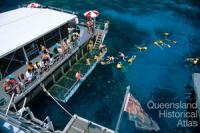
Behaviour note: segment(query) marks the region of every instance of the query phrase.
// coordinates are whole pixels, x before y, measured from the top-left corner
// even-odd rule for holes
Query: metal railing
[[[72,14],[76,15],[79,13],[74,11],[73,11],[60,8],[51,6],[41,5],[39,5],[41,6],[37,8],[46,8],[58,11]],[[19,8],[22,7],[26,7],[30,4],[23,4],[18,6]]]

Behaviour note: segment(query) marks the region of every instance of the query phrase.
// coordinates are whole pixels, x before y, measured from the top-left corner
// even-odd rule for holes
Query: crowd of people
[[[11,74],[8,76],[6,78],[3,83],[3,89],[7,94],[12,95],[14,91],[15,96],[16,95],[19,95],[23,90],[26,87],[30,85],[33,81],[46,72],[48,72],[53,64],[60,61],[61,60],[73,50],[78,44],[80,31],[79,29],[75,29],[69,38],[66,38],[62,40],[57,43],[51,48],[47,48],[46,46],[42,45],[40,45],[40,58],[42,59],[33,63],[31,61],[27,63],[27,70],[24,72],[19,73],[18,76],[14,76]],[[0,74],[0,78],[4,78],[2,77],[1,76],[1,72]]]

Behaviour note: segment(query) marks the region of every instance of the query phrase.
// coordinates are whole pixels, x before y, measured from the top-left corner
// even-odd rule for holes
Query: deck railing
[[[29,88],[33,86],[37,80],[43,78],[41,77],[46,77],[44,76],[50,73],[48,72],[52,69],[64,59],[67,57],[71,56],[70,52],[71,53],[73,53],[73,51],[74,51],[78,48],[80,44],[78,44],[78,40],[76,40],[72,45],[73,47],[63,53],[62,58],[61,57],[58,52],[55,56],[54,54],[54,56],[52,64],[48,65],[49,66],[42,67],[33,73],[32,80],[28,81],[25,81],[21,87],[21,93],[19,94],[24,94],[22,93],[26,92],[27,88]],[[96,29],[103,29],[105,33],[104,24],[103,22],[96,22]],[[14,90],[16,86],[13,86],[13,88],[11,88],[9,92],[6,93],[10,94],[10,92]],[[72,86],[76,86],[79,82],[77,82]],[[74,88],[72,87],[69,89],[71,90]],[[104,34],[103,38],[103,40],[105,36]],[[83,21],[82,19],[79,21]],[[62,42],[64,39],[66,38],[62,39]]]
[[[59,11],[62,12],[68,13],[76,15],[79,13],[71,10],[68,10],[56,7],[43,5],[40,5],[39,9],[40,8],[46,8]],[[25,4],[17,6],[20,8],[21,7],[27,7],[28,5],[29,4]]]

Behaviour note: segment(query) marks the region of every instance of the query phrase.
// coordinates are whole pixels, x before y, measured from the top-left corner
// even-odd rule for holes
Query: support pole
[[[59,33],[60,40],[61,42],[62,38],[60,27],[59,28]]]
[[[128,86],[127,87],[124,99],[121,109],[118,119],[117,124],[115,130],[115,132],[113,133],[117,133],[118,132],[121,121],[123,115],[124,109],[124,108],[128,94],[130,89],[130,85]]]
[[[27,54],[24,47],[22,47],[26,61],[28,64],[29,60]]]
[[[55,99],[46,89],[43,84],[40,84],[40,87],[42,87],[43,91],[47,93],[47,94],[59,107],[70,116],[73,117],[73,115],[68,111]]]
[[[69,64],[70,69],[72,65],[71,63],[71,60],[69,60],[68,62]]]
[[[93,33],[95,33],[96,20],[95,16],[94,18],[94,22],[93,27]]]
[[[8,105],[8,108],[7,108],[5,116],[7,117],[9,111],[14,98],[14,94],[13,92],[10,100],[10,101]]]

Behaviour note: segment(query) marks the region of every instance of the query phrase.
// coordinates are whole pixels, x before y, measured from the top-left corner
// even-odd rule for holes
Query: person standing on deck
[[[92,32],[93,23],[94,24],[91,18],[88,18],[87,25],[89,34],[90,33]]]

